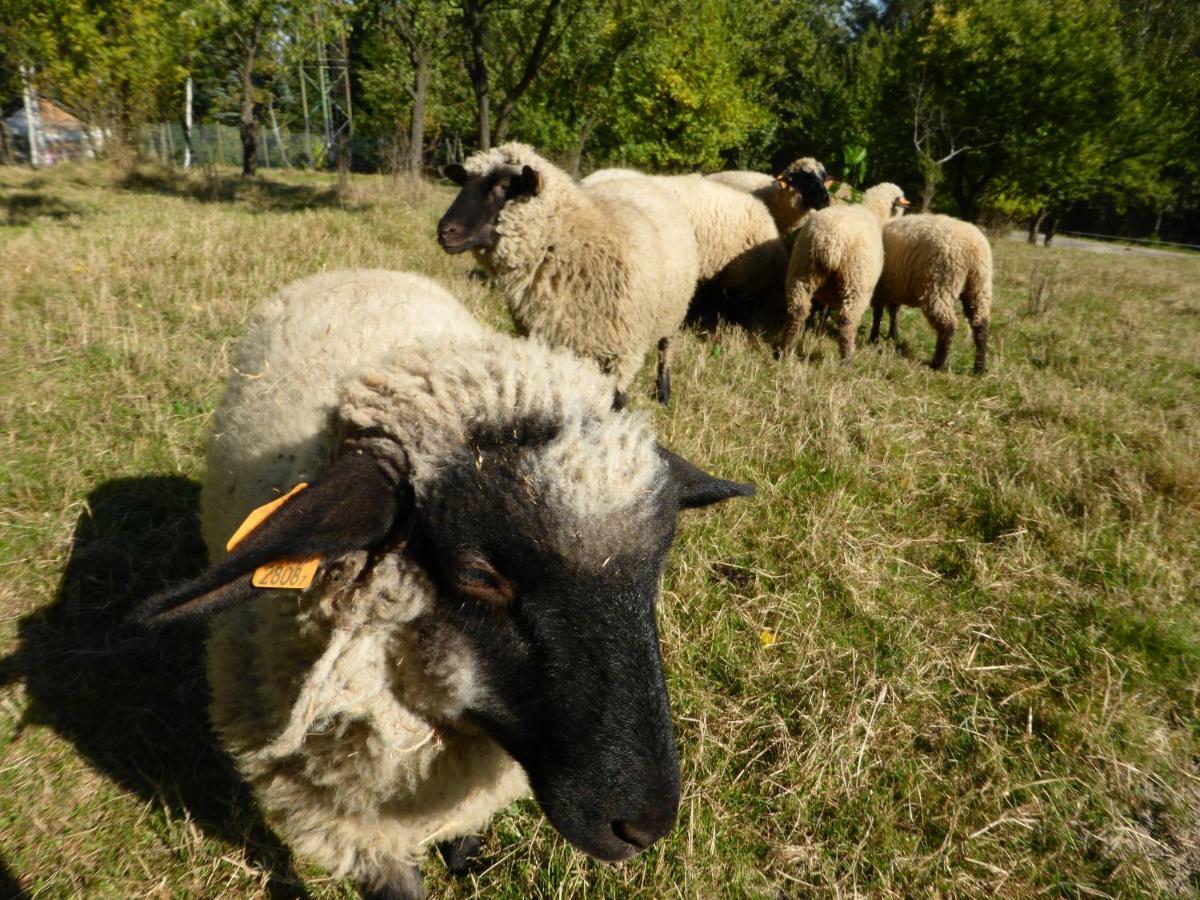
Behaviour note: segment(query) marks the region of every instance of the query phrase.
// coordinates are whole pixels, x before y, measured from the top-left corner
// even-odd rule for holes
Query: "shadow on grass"
[[[135,170],[124,176],[117,184],[121,189],[141,194],[158,194],[179,197],[205,203],[243,203],[250,212],[289,212],[312,208],[347,206],[337,186],[322,186],[276,182],[263,177],[249,179],[212,173],[188,174],[163,170]]]
[[[117,636],[117,625],[135,604],[164,585],[196,574],[204,566],[205,553],[198,526],[199,484],[181,477],[143,477],[112,480],[93,490],[76,525],[71,552],[55,602],[26,616],[20,623],[18,650],[0,663],[0,685],[22,679],[31,701],[24,723],[46,724],[72,743],[89,763],[140,798],[157,801],[176,817],[187,814],[208,836],[244,848],[250,860],[270,874],[269,891],[274,898],[305,896],[287,849],[266,826],[227,756],[219,749],[207,723],[207,692],[201,631],[170,630],[149,638]],[[0,871],[0,896],[5,896],[5,875]]]
[[[0,220],[0,225],[26,226],[43,219],[55,220],[59,221],[81,215],[81,210],[51,195],[31,192],[11,193],[3,202],[4,217]]]
[[[28,896],[24,891],[19,883],[12,874],[2,859],[0,859],[0,900],[27,900]]]

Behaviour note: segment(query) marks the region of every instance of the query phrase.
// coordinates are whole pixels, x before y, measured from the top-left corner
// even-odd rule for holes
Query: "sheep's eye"
[[[512,582],[500,574],[488,564],[480,560],[471,560],[460,565],[453,574],[457,589],[464,594],[496,606],[504,606],[511,602],[515,593],[515,587]]]

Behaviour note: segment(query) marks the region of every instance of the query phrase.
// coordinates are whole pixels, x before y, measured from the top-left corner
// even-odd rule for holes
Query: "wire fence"
[[[259,125],[257,139],[256,165],[265,168],[289,168],[298,167],[325,168],[334,153],[323,140],[311,135],[298,134],[282,127],[278,130]],[[195,124],[192,129],[192,163],[196,165],[242,165],[243,153],[240,131],[236,127],[214,123]],[[187,144],[183,126],[170,122],[144,127],[141,133],[142,153],[168,165],[183,165]]]

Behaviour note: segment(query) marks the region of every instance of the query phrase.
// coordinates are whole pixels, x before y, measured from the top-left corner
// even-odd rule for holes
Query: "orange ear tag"
[[[263,565],[255,570],[251,582],[253,586],[262,588],[303,590],[310,586],[322,561],[320,555],[306,558],[281,560]],[[308,483],[300,483],[286,494],[251,511],[227,542],[226,548],[229,552],[242,540],[268,518],[293,495],[308,487]]]

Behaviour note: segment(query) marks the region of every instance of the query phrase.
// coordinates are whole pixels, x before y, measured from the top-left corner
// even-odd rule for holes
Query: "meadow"
[[[961,326],[947,373],[928,370],[934,335],[915,310],[903,314],[904,347],[864,346],[851,368],[839,366],[833,338],[808,339],[809,358],[774,361],[768,342],[732,327],[685,331],[677,345],[670,407],[652,403],[648,366],[632,396],[667,445],[723,476],[756,483],[759,497],[684,518],[665,578],[659,616],[685,786],[677,828],[646,854],[616,868],[591,861],[559,839],[530,801],[499,815],[486,835],[484,867],[464,881],[450,880],[432,853],[424,870],[435,897],[1172,897],[1200,892],[1200,255],[1093,254],[998,240],[990,373],[972,377],[969,329]],[[491,324],[509,328],[501,297],[434,242],[434,224],[453,196],[450,187],[372,176],[276,175],[244,183],[229,173],[77,167],[42,173],[0,168],[0,897],[287,897],[352,898],[353,887],[286,853],[207,732],[199,632],[178,630],[149,645],[114,633],[123,610],[158,587],[204,567],[196,514],[205,426],[221,392],[233,342],[257,301],[291,279],[328,267],[415,269],[440,279]]]

